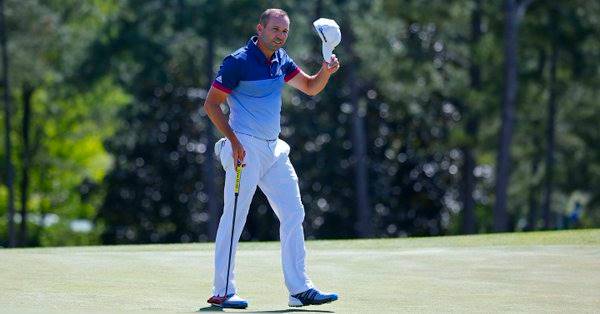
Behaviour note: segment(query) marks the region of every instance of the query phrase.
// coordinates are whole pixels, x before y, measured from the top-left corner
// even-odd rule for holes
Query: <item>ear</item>
[[[258,36],[259,34],[260,36],[263,30],[263,26],[259,23],[260,24],[257,24],[256,28]]]

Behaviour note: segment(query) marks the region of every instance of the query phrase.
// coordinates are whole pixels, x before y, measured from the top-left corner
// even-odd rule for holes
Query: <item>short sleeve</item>
[[[240,79],[239,75],[240,71],[236,63],[236,59],[231,56],[227,56],[223,61],[221,65],[217,75],[213,82],[212,86],[228,94],[230,94],[234,88],[236,88],[239,83]]]
[[[282,69],[284,77],[284,81],[287,82],[292,79],[300,72],[300,68],[296,65],[292,58],[287,55],[286,55],[283,62]]]

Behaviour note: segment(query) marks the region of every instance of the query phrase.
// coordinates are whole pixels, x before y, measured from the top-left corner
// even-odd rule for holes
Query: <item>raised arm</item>
[[[330,77],[334,73],[339,69],[340,65],[337,57],[333,55],[330,63],[323,62],[321,69],[314,75],[310,76],[303,72],[302,70],[290,80],[286,83],[292,86],[308,95],[312,96],[316,95],[322,91],[327,84]]]

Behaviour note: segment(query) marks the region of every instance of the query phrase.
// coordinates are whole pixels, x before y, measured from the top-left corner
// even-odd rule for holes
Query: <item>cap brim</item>
[[[323,58],[325,62],[329,63],[333,53],[334,48],[332,47],[331,47],[325,43],[323,43],[322,48],[322,52]]]

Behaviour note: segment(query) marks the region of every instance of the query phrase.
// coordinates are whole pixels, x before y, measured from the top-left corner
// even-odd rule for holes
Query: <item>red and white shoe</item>
[[[222,308],[227,308],[244,309],[248,307],[248,302],[244,299],[235,294],[231,294],[226,297],[224,296],[213,296],[207,300],[208,303]]]

